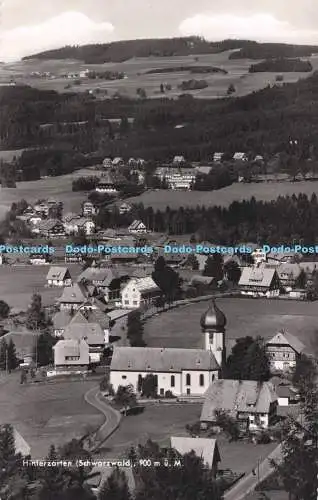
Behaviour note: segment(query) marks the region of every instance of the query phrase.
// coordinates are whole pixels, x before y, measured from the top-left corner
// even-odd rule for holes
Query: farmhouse
[[[301,272],[301,268],[299,264],[297,263],[281,263],[277,268],[277,272],[281,285],[285,287],[294,287],[296,283],[296,281],[299,276]]]
[[[77,215],[70,214],[64,218],[64,226],[66,234],[77,234],[82,231],[87,235],[92,234],[95,230],[95,223],[90,218],[82,217]]]
[[[142,234],[147,232],[147,228],[145,224],[140,220],[134,220],[130,226],[128,228],[128,232],[134,234]]]
[[[216,439],[207,438],[191,437],[176,437],[172,436],[170,439],[170,444],[172,449],[174,449],[183,456],[184,455],[194,451],[197,456],[202,458],[205,465],[207,465],[211,471],[214,477],[216,476],[218,465],[221,460],[220,454]]]
[[[278,296],[280,292],[280,282],[276,270],[260,265],[255,267],[244,267],[238,284],[243,295],[261,296],[270,297]]]
[[[85,201],[82,205],[82,213],[83,217],[88,217],[94,215],[95,215],[98,213],[98,209],[97,208],[93,203],[89,201]]]
[[[75,283],[71,286],[64,288],[62,296],[58,300],[61,310],[68,309],[77,309],[85,302],[86,302],[89,297],[94,294],[82,283]]]
[[[90,362],[89,357],[89,347],[85,340],[81,339],[82,340],[65,339],[67,340],[59,340],[53,348],[54,350],[54,364],[56,369],[66,368],[70,367],[80,369],[86,369]]]
[[[29,259],[29,263],[33,265],[44,265],[48,264],[51,259],[47,254],[39,253],[41,254],[32,254]]]
[[[120,215],[122,215],[128,213],[132,210],[132,206],[129,204],[125,202],[123,202],[119,207],[119,211]]]
[[[125,178],[123,178],[123,176],[106,171],[108,172],[103,173],[103,177],[95,188],[96,192],[105,193],[115,194],[119,192],[126,182]]]
[[[213,155],[213,161],[216,162],[221,162],[223,157],[224,153],[220,152],[215,152]]]
[[[87,322],[86,324],[77,323],[72,321],[65,329],[64,336],[63,334],[64,339],[68,339],[80,341],[81,340],[85,340],[89,347],[89,356],[90,362],[99,362],[103,353],[105,346],[105,338],[104,333],[100,325],[92,323]]]
[[[128,309],[126,308],[137,309],[143,305],[150,304],[155,298],[159,296],[161,292],[158,286],[151,277],[144,277],[146,278],[131,279],[122,290],[121,294],[122,302],[122,307]]]
[[[280,371],[288,371],[295,367],[297,360],[304,351],[306,346],[297,338],[285,331],[280,331],[266,343],[266,349],[270,362],[271,369],[273,372]]]
[[[51,238],[65,236],[65,232],[63,223],[60,220],[56,219],[49,219],[43,221],[34,228],[32,230],[33,233],[41,234],[43,236],[47,238]]]
[[[104,159],[102,163],[102,166],[105,168],[112,168],[112,159],[108,157]]]
[[[248,155],[246,153],[242,152],[236,152],[235,154],[234,152],[233,159],[235,161],[247,161],[248,159]]]
[[[218,410],[225,412],[231,417],[236,419],[242,429],[246,429],[254,430],[260,428],[267,428],[272,422],[276,415],[277,407],[277,396],[271,383],[267,382],[260,383],[256,381],[244,380],[231,380],[215,380],[209,387],[205,395],[205,400],[202,409],[200,420],[203,424],[215,424]]]
[[[173,159],[172,164],[175,166],[179,166],[184,165],[186,161],[185,160],[184,156],[178,155],[180,156],[175,156]]]
[[[133,347],[115,347],[114,350],[110,370],[110,381],[115,391],[121,386],[125,386],[131,384],[137,393],[143,378],[150,374],[155,376],[157,380],[157,389],[158,395],[164,396],[168,391],[177,396],[188,395],[199,396],[204,394],[210,382],[218,377],[219,370],[219,366],[212,352],[211,351],[196,349],[189,349]]]
[[[78,278],[78,282],[86,281],[94,285],[104,296],[104,300],[107,302],[120,298],[120,286],[123,279],[113,268],[102,268],[90,267],[83,271]]]
[[[52,266],[49,270],[49,271],[46,278],[47,282],[48,287],[54,286],[63,287],[71,286],[72,284],[72,279],[69,271],[67,267]]]

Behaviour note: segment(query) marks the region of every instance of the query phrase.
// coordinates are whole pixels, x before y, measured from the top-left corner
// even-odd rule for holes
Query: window
[[[164,396],[164,389],[161,388],[160,391],[160,395],[163,396]]]
[[[127,379],[127,376],[126,375],[122,375],[122,379]]]
[[[173,374],[171,377],[171,387],[175,387],[175,377]]]
[[[186,385],[189,386],[191,385],[191,376],[192,375],[188,374],[186,376]]]
[[[186,390],[187,395],[190,395],[190,388],[187,388],[187,392]]]
[[[80,359],[80,357],[78,356],[66,356],[65,359],[67,361],[76,361]]]
[[[215,380],[215,376],[213,373],[211,378],[212,382]]]
[[[138,305],[138,301],[136,300],[134,300],[133,303],[133,305]]]
[[[125,305],[129,305],[129,300],[126,300],[124,301]]]
[[[200,374],[199,379],[199,383],[201,387],[204,386],[204,375],[202,374]]]

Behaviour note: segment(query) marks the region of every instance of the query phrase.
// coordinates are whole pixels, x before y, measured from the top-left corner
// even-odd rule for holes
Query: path
[[[97,433],[99,437],[99,442],[95,445],[91,451],[96,451],[103,444],[106,439],[112,435],[119,426],[122,417],[120,413],[114,409],[108,404],[103,400],[98,386],[94,387],[87,392],[84,397],[86,402],[101,411],[105,417],[105,422],[99,429]]]
[[[278,463],[282,458],[282,448],[279,444],[272,453],[262,462],[255,469],[256,475],[251,474],[245,476],[234,485],[231,489],[226,492],[224,496],[224,500],[243,500],[247,494],[255,490],[257,484],[261,482],[265,479],[272,473],[273,469],[270,463],[270,459],[274,459]]]

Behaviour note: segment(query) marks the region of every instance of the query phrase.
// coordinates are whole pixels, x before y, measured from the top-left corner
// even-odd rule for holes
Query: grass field
[[[4,265],[0,267],[0,300],[4,300],[15,310],[26,310],[30,302],[33,293],[40,293],[42,297],[42,302],[44,306],[53,304],[58,297],[62,294],[62,289],[57,287],[51,288],[46,288],[46,276],[50,266],[39,266],[32,265],[10,266]],[[73,278],[77,276],[80,272],[80,266],[72,264],[69,268]]]
[[[129,203],[143,203],[145,207],[151,206],[155,210],[164,210],[168,206],[173,209],[175,209],[181,206],[186,207],[195,207],[198,205],[227,207],[234,201],[248,200],[253,196],[258,200],[269,201],[277,199],[278,195],[282,196],[303,193],[310,197],[314,193],[318,194],[318,181],[303,181],[294,183],[286,181],[278,183],[270,182],[246,184],[242,183],[236,183],[220,190],[204,192],[198,191],[178,191],[166,190],[148,191],[137,197],[129,198]]]
[[[297,337],[307,346],[317,353],[318,341],[317,343],[318,333],[317,327],[318,321],[318,308],[316,302],[305,302],[281,300],[224,298],[217,301],[218,305],[227,317],[226,338],[227,349],[229,350],[237,338],[249,335],[254,337],[261,336],[266,339],[272,337],[279,329],[284,328]],[[152,347],[162,347],[203,348],[204,339],[199,325],[201,314],[205,312],[208,306],[208,302],[201,302],[166,312],[151,319],[145,323],[145,342]]]
[[[43,459],[47,454],[50,444],[61,445],[73,438],[80,437],[86,432],[88,426],[97,427],[103,423],[104,417],[100,412],[84,401],[84,394],[92,387],[97,385],[97,381],[62,382],[51,384],[40,384],[20,385],[18,374],[13,374],[7,382],[0,385],[0,403],[1,407],[0,420],[1,424],[10,423],[16,427],[18,431],[31,447],[32,459]]]
[[[67,91],[84,91],[95,88],[106,89],[110,98],[117,90],[123,95],[136,96],[136,89],[141,86],[145,89],[148,97],[158,97],[160,93],[160,83],[171,84],[172,90],[167,94],[171,97],[175,97],[182,93],[177,87],[183,80],[196,79],[205,79],[209,85],[206,89],[191,91],[194,96],[201,98],[217,98],[225,96],[230,83],[233,83],[237,90],[236,95],[244,95],[262,88],[275,82],[276,73],[248,73],[249,66],[258,62],[246,59],[238,60],[229,60],[229,52],[192,56],[158,58],[154,57],[133,59],[120,63],[108,63],[101,65],[86,65],[78,61],[63,60],[59,61],[25,61],[3,65],[0,69],[0,83],[14,78],[17,83],[22,83],[45,89],[52,89],[61,92],[66,91],[66,85],[73,84],[73,80],[59,77],[52,79],[41,79],[28,76],[33,71],[48,71],[57,76],[69,72],[78,72],[85,69],[100,71],[105,71],[109,70],[123,72],[127,75],[126,79],[114,81],[88,80],[79,86],[73,86]],[[188,65],[207,65],[216,66],[226,70],[229,74],[214,74],[194,75],[190,73],[145,74],[149,70],[174,66]],[[293,82],[301,78],[308,77],[312,73],[284,73],[284,82]],[[318,56],[313,56],[305,59],[310,59],[314,70],[318,68]]]
[[[98,175],[98,172],[93,169],[85,168],[70,174],[57,177],[49,177],[37,181],[19,182],[16,188],[0,188],[0,219],[3,218],[7,210],[9,210],[12,203],[24,199],[31,203],[36,201],[40,198],[46,199],[53,198],[57,201],[62,201],[64,204],[64,213],[71,212],[76,212],[80,210],[81,204],[87,197],[87,193],[83,192],[72,192],[72,181],[76,178],[86,175]]]
[[[186,424],[193,423],[199,420],[201,409],[201,404],[171,405],[162,404],[164,405],[147,405],[144,410],[143,414],[127,417],[122,420],[120,427],[111,438],[106,441],[104,450],[101,450],[101,454],[110,458],[120,457],[133,445],[135,446],[140,443],[144,443],[147,439],[151,439],[163,446],[169,446],[169,441],[171,436],[188,436],[185,429]],[[247,443],[229,443],[227,439],[220,437],[218,443],[222,460],[220,468],[230,468],[235,471],[240,472],[250,471],[255,465],[258,458],[265,457],[277,445],[273,444],[265,446],[257,446]],[[244,446],[244,457],[242,453],[242,446]]]

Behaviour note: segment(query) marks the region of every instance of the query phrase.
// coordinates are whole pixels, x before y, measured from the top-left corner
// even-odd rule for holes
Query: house
[[[124,165],[124,162],[123,158],[119,157],[117,157],[113,159],[112,164],[113,167],[120,167]]]
[[[64,288],[62,295],[58,300],[61,310],[69,309],[70,310],[75,310],[85,303],[89,297],[94,294],[82,283],[75,283],[72,285]]]
[[[125,202],[123,202],[119,207],[119,214],[122,215],[131,212],[132,208],[133,207],[129,204]]]
[[[89,201],[85,201],[82,205],[82,216],[84,217],[88,217],[94,215],[95,215],[98,213],[98,209],[97,208],[93,203]]]
[[[213,162],[221,162],[223,157],[224,153],[220,152],[215,152],[213,155]]]
[[[95,189],[97,191],[95,192],[115,194],[118,193],[125,183],[127,182],[124,177],[117,174],[117,175],[112,172],[108,172],[103,173],[103,175],[100,181],[96,187]]]
[[[80,319],[78,313],[66,327],[63,336],[67,341],[69,339],[78,341],[85,340],[89,348],[89,361],[92,363],[100,362],[105,347],[108,343],[109,337],[107,334],[107,338],[101,326],[97,323],[91,323],[84,317]]]
[[[59,337],[63,337],[66,326],[69,324],[72,318],[71,312],[68,310],[62,310],[55,313],[52,318],[53,332],[54,337],[59,338]]]
[[[233,156],[233,160],[236,161],[248,161],[248,155],[246,153],[242,152],[235,152]]]
[[[105,168],[112,168],[112,159],[110,158],[105,158],[102,163],[102,166]]]
[[[261,428],[267,428],[273,421],[276,415],[277,409],[277,396],[271,383],[267,382],[259,383],[258,381],[221,379],[211,383],[205,395],[205,400],[202,408],[200,422],[206,425],[216,424],[217,412],[221,411],[225,412],[237,421],[243,429],[255,430]]]
[[[280,283],[278,275],[275,269],[273,269],[263,266],[259,265],[259,266],[248,267],[244,267],[238,284],[242,295],[250,295],[255,297],[259,296],[268,297],[275,297],[279,295],[280,291]]]
[[[169,391],[176,396],[184,396],[188,395],[199,396],[203,396],[211,381],[217,379],[220,368],[212,352],[208,350],[196,349],[158,348],[138,347],[114,347],[110,370],[110,382],[116,392],[120,386],[132,385],[137,393],[143,378],[150,374],[156,376],[157,380],[157,389],[158,395],[163,396]]]
[[[186,163],[185,158],[184,156],[178,155],[180,156],[175,156],[173,159],[172,164],[175,166],[180,166],[185,164]]]
[[[111,328],[111,322],[110,318],[107,313],[103,312],[104,311],[99,308],[90,309],[82,306],[75,315],[73,319],[75,323],[77,320],[75,316],[80,315],[89,323],[95,324],[99,324],[103,331],[104,335],[104,341],[105,345],[109,344],[109,340]],[[86,323],[82,321],[83,325]]]
[[[140,220],[134,220],[130,226],[128,228],[128,232],[134,234],[142,234],[147,232],[147,228],[145,224]]]
[[[121,284],[123,280],[121,276],[112,268],[101,268],[91,267],[86,269],[82,272],[78,278],[78,282],[86,281],[93,284],[97,289],[99,291],[103,294],[105,302],[108,302],[112,300],[116,300],[120,298],[120,290]]]
[[[61,237],[66,235],[65,234],[64,225],[60,220],[56,219],[48,219],[43,221],[34,228],[32,230],[33,233],[39,234],[47,238]]]
[[[34,210],[36,214],[40,214],[42,216],[47,217],[49,212],[49,207],[47,203],[43,201],[43,202],[38,203],[34,205]]]
[[[39,253],[41,254],[32,254],[29,259],[29,263],[32,265],[44,265],[48,264],[51,259],[48,254]]]
[[[95,230],[95,223],[90,218],[78,216],[78,215],[70,214],[64,217],[64,226],[66,234],[77,234],[81,231],[87,235],[91,235]]]
[[[194,450],[196,456],[202,458],[205,465],[212,471],[212,475],[215,477],[217,472],[218,466],[221,460],[220,454],[216,439],[207,438],[191,437],[176,437],[172,436],[170,439],[170,444],[171,448],[176,450],[182,456],[189,453]]]
[[[59,340],[53,347],[54,353],[54,365],[56,369],[67,368],[71,367],[78,369],[86,369],[90,362],[89,355],[89,347],[85,340],[81,339],[79,340],[68,339],[63,340]]]
[[[295,288],[291,290],[290,289],[289,296],[290,298],[295,299],[302,300],[306,300],[308,296],[308,291],[307,289]]]
[[[269,340],[266,343],[266,349],[270,362],[270,367],[273,372],[280,371],[288,371],[295,367],[297,360],[304,351],[306,349],[304,344],[296,337],[285,331],[280,331]]]
[[[281,263],[276,269],[280,282],[283,287],[294,287],[299,276],[301,272],[301,268],[299,264],[297,263]]]
[[[51,287],[52,286],[63,287],[61,286],[67,287],[72,285],[72,279],[69,271],[67,267],[52,266],[49,270],[49,271],[46,278],[47,282],[47,286]]]
[[[262,263],[267,261],[267,255],[265,251],[261,248],[256,248],[252,251],[251,256],[255,264],[257,265]]]
[[[144,305],[150,304],[157,297],[162,293],[158,286],[153,280],[150,276],[144,278],[132,279],[124,286],[121,293],[121,297],[122,307],[126,309],[136,309]]]

